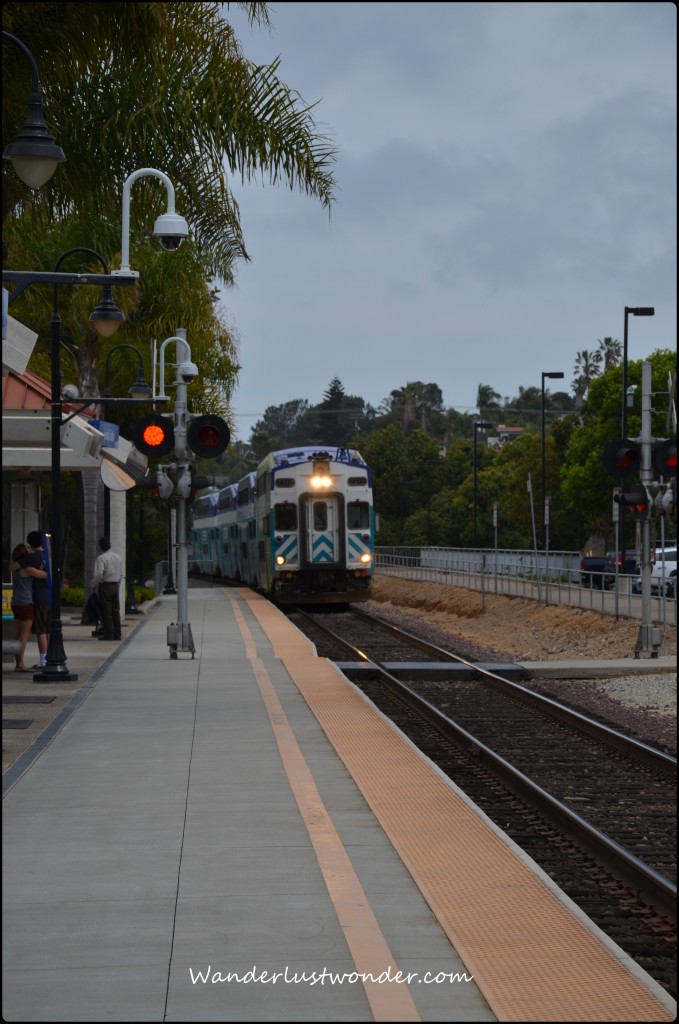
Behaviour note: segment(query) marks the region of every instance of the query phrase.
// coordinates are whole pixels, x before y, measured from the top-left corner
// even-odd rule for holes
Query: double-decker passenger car
[[[340,603],[367,599],[370,593],[373,574],[375,528],[371,472],[357,450],[302,447],[273,452],[266,456],[254,472],[215,494],[203,496],[196,501],[193,516],[190,563],[203,572],[208,572],[255,586],[280,602]]]

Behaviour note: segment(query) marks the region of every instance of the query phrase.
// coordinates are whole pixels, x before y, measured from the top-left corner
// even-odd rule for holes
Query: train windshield
[[[274,508],[275,530],[297,530],[297,510],[296,505],[287,502],[280,504],[276,504]]]
[[[370,524],[369,514],[369,504],[366,502],[355,501],[347,504],[347,524],[349,529],[368,529]]]

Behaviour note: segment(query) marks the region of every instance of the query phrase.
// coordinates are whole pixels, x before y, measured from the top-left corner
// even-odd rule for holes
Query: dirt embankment
[[[638,622],[565,606],[545,606],[529,600],[486,594],[483,604],[481,595],[464,589],[433,583],[424,583],[380,575],[375,578],[373,600],[381,606],[405,609],[411,614],[433,625],[498,653],[531,661],[570,660],[579,658],[614,659],[633,657],[639,630]],[[667,626],[664,632],[660,655],[677,656],[676,627]]]

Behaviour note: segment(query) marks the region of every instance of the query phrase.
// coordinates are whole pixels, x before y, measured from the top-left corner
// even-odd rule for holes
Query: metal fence
[[[553,605],[562,604],[615,616],[642,619],[642,596],[632,592],[633,576],[596,573],[583,574],[580,569],[580,555],[576,552],[539,552],[520,550],[509,551],[421,547],[377,547],[376,552],[376,569],[378,573],[427,582],[434,582],[479,591],[483,597],[500,595],[523,598]],[[652,616],[656,623],[677,625],[677,598],[660,595],[652,597]]]

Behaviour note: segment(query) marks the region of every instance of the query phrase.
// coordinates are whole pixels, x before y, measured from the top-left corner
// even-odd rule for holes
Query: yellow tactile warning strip
[[[282,660],[450,940],[499,1021],[671,1021],[675,1016],[603,945],[457,794],[328,661],[314,657],[309,644],[269,602],[251,593],[245,598],[274,646],[275,655]]]
[[[406,984],[383,984],[377,979],[391,966],[393,976],[398,968],[342,842],[320,797],[311,772],[300,749],[281,703],[278,698],[265,665],[259,657],[251,633],[235,598],[227,594],[233,606],[235,618],[245,642],[246,656],[250,661],[269,717],[286,773],[316,854],[326,885],[358,974],[364,975],[363,986],[376,1021],[422,1021]]]

